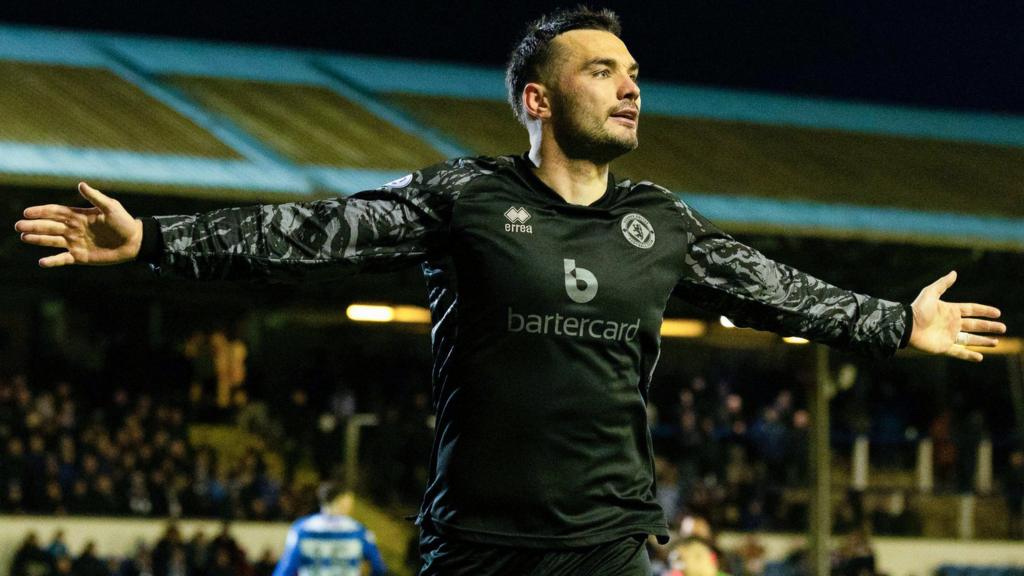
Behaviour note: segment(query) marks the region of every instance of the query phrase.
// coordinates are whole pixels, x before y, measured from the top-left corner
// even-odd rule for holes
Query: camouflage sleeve
[[[891,356],[897,349],[905,346],[909,338],[911,313],[909,306],[844,290],[786,265],[775,262],[756,250],[739,242],[720,230],[686,204],[675,199],[687,228],[687,251],[683,277],[677,285],[675,294],[691,303],[727,316],[737,325],[776,332],[788,336],[797,336],[877,357]]]
[[[453,202],[461,187],[478,173],[471,160],[455,159],[423,169],[374,190],[361,192],[347,197],[304,202],[219,209],[205,214],[155,217],[159,247],[152,263],[157,273],[202,280],[260,278],[283,280],[314,273],[321,278],[363,271],[386,271],[421,262],[427,254],[442,247],[445,241]]]

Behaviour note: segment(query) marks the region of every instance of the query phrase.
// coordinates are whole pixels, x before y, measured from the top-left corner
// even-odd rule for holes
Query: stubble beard
[[[578,160],[588,160],[598,164],[606,164],[638,147],[638,139],[635,131],[630,135],[615,135],[604,125],[612,111],[608,111],[602,115],[584,114],[573,100],[555,91],[553,95],[555,113],[552,117],[552,126],[555,139],[567,157]]]

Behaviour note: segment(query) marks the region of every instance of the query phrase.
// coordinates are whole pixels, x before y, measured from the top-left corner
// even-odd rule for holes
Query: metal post
[[[829,549],[832,519],[830,494],[831,480],[830,470],[829,419],[829,401],[832,389],[832,380],[829,374],[829,349],[824,346],[816,346],[817,372],[816,385],[811,389],[812,425],[811,430],[812,446],[809,465],[812,479],[810,521],[808,534],[810,545],[812,573],[819,575],[830,574],[830,558]]]
[[[993,485],[993,445],[991,439],[985,438],[979,443],[977,453],[976,472],[974,482],[976,495],[987,495],[991,494]]]
[[[355,414],[350,417],[346,426],[345,441],[345,475],[347,486],[351,489],[355,489],[357,485],[359,468],[358,461],[358,453],[362,426],[369,426],[378,425],[378,419],[377,414],[367,413],[365,414]]]
[[[919,442],[917,452],[917,484],[919,492],[923,494],[929,494],[933,491],[934,485],[933,458],[933,442],[931,438],[924,438]]]
[[[853,471],[850,488],[859,492],[863,492],[867,490],[869,483],[869,468],[870,464],[869,439],[866,435],[862,434],[855,438],[852,454],[852,471]]]

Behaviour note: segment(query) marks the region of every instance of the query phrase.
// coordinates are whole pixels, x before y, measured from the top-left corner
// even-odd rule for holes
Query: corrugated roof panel
[[[179,154],[225,158],[238,158],[237,154],[206,131],[108,70],[100,68],[82,68],[59,65],[0,61],[0,119],[0,140],[46,145],[116,149],[148,153]]]
[[[709,119],[644,115],[640,122],[640,148],[612,163],[618,177],[652,180],[671,189],[778,199],[897,207],[923,210],[1024,217],[1024,148],[864,134],[799,127],[757,124]],[[388,99],[428,125],[447,129],[457,141],[483,154],[519,153],[529,147],[525,130],[515,122],[506,104],[492,101],[391,94]]]
[[[441,154],[415,135],[406,132],[372,114],[357,104],[323,87],[238,80],[175,76],[166,79],[204,106],[228,117],[245,130],[296,163],[388,170],[405,170],[431,164],[444,159]]]

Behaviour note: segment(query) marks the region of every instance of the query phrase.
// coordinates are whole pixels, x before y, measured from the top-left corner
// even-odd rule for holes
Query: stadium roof
[[[319,197],[373,188],[418,167],[455,155],[517,153],[526,147],[525,137],[506,107],[501,70],[352,55],[0,26],[0,117],[0,184],[67,186],[82,178],[119,190],[269,200]],[[644,114],[641,149],[613,164],[615,174],[664,184],[728,229],[968,245],[1024,250],[1024,118],[858,104],[644,82]]]

